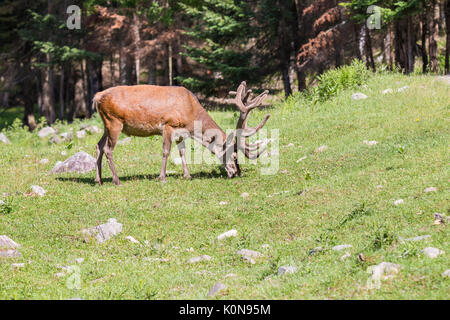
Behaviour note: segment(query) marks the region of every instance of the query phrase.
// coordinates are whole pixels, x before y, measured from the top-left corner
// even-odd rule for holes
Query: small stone
[[[96,238],[97,242],[102,243],[108,240],[119,233],[122,232],[122,224],[118,223],[116,219],[110,218],[107,223],[94,227],[88,229],[84,229],[80,232],[88,237],[92,237],[91,236]]]
[[[352,255],[348,252],[346,253],[342,256],[340,257],[340,261],[343,261],[351,256]]]
[[[25,263],[15,263],[11,264],[12,267],[16,269],[25,267]]]
[[[377,185],[376,188],[378,189],[382,189],[383,187],[383,185]]]
[[[431,235],[421,235],[423,236],[418,236],[410,238],[403,239],[405,238],[399,237],[400,242],[401,241],[410,241],[415,242],[420,241],[431,238]]]
[[[428,248],[424,248],[422,251],[426,256],[432,259],[436,258],[440,255],[444,254],[445,252],[437,248],[431,247],[426,247]]]
[[[91,126],[86,126],[88,127],[84,128],[85,131],[90,133],[91,134],[95,134],[100,133],[103,131],[96,126],[94,125]]]
[[[354,100],[360,100],[369,98],[364,94],[359,92],[352,94],[351,99]]]
[[[85,130],[81,130],[76,133],[76,137],[79,139],[85,138],[86,136],[86,132]]]
[[[35,185],[31,186],[31,188],[33,192],[34,193],[40,196],[41,197],[42,197],[46,194],[46,190],[39,186]]]
[[[432,192],[436,192],[437,190],[437,188],[435,187],[429,187],[425,189],[424,192],[427,193]]]
[[[82,151],[77,153],[63,162],[57,162],[51,171],[51,173],[77,172],[75,173],[87,173],[95,170],[97,166],[96,159],[90,155]]]
[[[286,146],[289,147],[293,147],[295,145],[292,143],[290,143]]]
[[[448,221],[450,220],[449,217],[444,217],[444,215],[440,213],[434,213],[434,224],[436,225],[445,224],[447,220]]]
[[[127,137],[127,138],[122,139],[117,142],[117,144],[122,145],[126,144],[131,143],[132,140],[131,137]]]
[[[11,144],[11,143],[7,137],[2,133],[0,133],[0,142],[7,144]]]
[[[450,269],[445,270],[442,274],[442,277],[450,277]]]
[[[237,230],[233,229],[231,230],[230,230],[217,236],[217,240],[220,241],[227,238],[232,237],[236,237],[237,235]]]
[[[307,157],[306,155],[302,157],[297,160],[296,163],[298,163],[308,158]],[[317,148],[316,150],[318,150]]]
[[[388,88],[382,91],[382,93],[383,95],[391,93],[393,93],[393,89],[389,88]]]
[[[369,146],[373,146],[377,144],[377,141],[372,140],[374,141],[363,140],[363,143]]]
[[[73,140],[73,136],[72,132],[64,132],[66,133],[61,133],[60,136],[62,140],[68,142],[72,140]]]
[[[404,91],[409,88],[409,86],[405,86],[400,88],[399,89],[398,87],[397,92],[401,92]]]
[[[38,136],[41,138],[43,138],[47,136],[52,135],[56,133],[56,130],[51,127],[44,127],[38,132]]]
[[[249,264],[254,264],[256,263],[254,259],[250,257],[246,256],[243,256],[242,259],[246,262],[251,263]]]
[[[403,199],[399,199],[394,201],[394,205],[397,206],[404,203],[404,200]]]
[[[255,258],[259,258],[263,256],[262,254],[256,251],[251,250],[247,249],[241,249],[236,252],[236,254],[246,257]]]
[[[225,289],[226,289],[226,285],[225,285],[222,283],[218,282],[211,288],[207,295],[209,297],[215,296],[217,294],[221,291]]]
[[[243,194],[242,192],[240,196],[243,198],[248,198],[249,197],[249,193],[245,192],[243,192]]]
[[[63,142],[63,140],[58,136],[56,135],[52,137],[49,141],[50,143],[55,144],[59,144]]]
[[[322,152],[328,149],[328,146],[324,145],[323,145],[319,147],[314,150],[315,154],[316,153]]]
[[[2,248],[11,249],[20,247],[20,245],[19,244],[15,242],[7,236],[5,235],[0,235],[0,248]]]
[[[74,260],[79,264],[82,264],[80,263],[84,262],[84,258],[78,258]]]
[[[388,262],[381,262],[380,264],[372,266],[370,266],[367,270],[368,273],[371,273],[371,278],[375,280],[378,280],[385,279],[389,276],[392,276],[398,273],[401,267],[400,265]]]
[[[340,251],[348,248],[352,248],[352,245],[348,244],[343,244],[341,245],[337,245],[333,247],[332,246],[332,250],[336,251]]]
[[[49,163],[49,159],[43,158],[45,159],[42,159],[38,162],[41,164],[48,164]]]
[[[236,277],[237,275],[233,273],[229,273],[224,276],[225,280],[227,278],[233,277]]]
[[[18,250],[14,249],[9,249],[3,250],[5,249],[0,249],[0,257],[7,258],[13,258],[20,257],[21,255],[21,254]]]
[[[262,244],[261,247],[265,249],[270,248],[270,245],[268,244]]]
[[[126,239],[133,243],[139,244],[140,242],[133,237],[131,236],[126,236],[125,239]]]
[[[211,257],[207,255],[201,255],[203,256],[194,257],[189,259],[188,262],[189,263],[196,263],[204,261],[210,261],[211,259]]]
[[[281,266],[278,270],[278,276],[286,274],[292,274],[297,272],[297,268],[293,266]]]
[[[226,205],[229,203],[226,201],[223,201],[219,202],[219,205],[224,206],[222,205]]]

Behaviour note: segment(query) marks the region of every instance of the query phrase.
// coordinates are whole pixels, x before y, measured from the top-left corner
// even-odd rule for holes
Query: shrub
[[[313,99],[319,102],[322,102],[331,98],[344,90],[359,87],[369,78],[371,72],[366,67],[362,61],[358,60],[354,60],[350,65],[327,71],[318,77],[319,82],[314,95]]]

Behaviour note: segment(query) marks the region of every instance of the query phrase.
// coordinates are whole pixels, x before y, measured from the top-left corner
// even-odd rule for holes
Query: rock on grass
[[[232,237],[236,237],[237,235],[237,230],[233,229],[231,230],[230,230],[217,236],[217,240],[220,241],[227,238]]]
[[[437,190],[437,188],[435,187],[429,187],[425,189],[424,192],[427,193],[432,192],[436,192]]]
[[[428,248],[424,248],[422,251],[426,256],[432,259],[436,258],[441,255],[445,253],[444,251],[437,248],[431,247],[426,247]]]
[[[218,282],[210,289],[207,295],[209,297],[215,296],[216,295],[221,291],[226,289],[226,285],[225,285],[222,283]]]
[[[388,262],[381,262],[381,263],[377,265],[371,266],[367,269],[367,272],[371,274],[371,278],[375,280],[378,280],[385,279],[390,276],[392,276],[398,273],[401,267],[400,265]]]
[[[0,133],[0,142],[7,144],[11,144],[11,143],[7,137],[2,133]]]
[[[83,173],[87,173],[96,169],[96,159],[85,152],[82,151],[77,153],[63,162],[58,162],[51,171],[51,173],[59,173],[70,172]]]
[[[278,276],[286,274],[292,274],[297,272],[297,268],[293,266],[281,266],[278,270],[277,275],[278,273]]]
[[[262,254],[256,251],[251,250],[247,249],[241,249],[236,252],[236,254],[240,255],[244,257],[255,258],[259,258],[263,256]]]
[[[41,138],[48,137],[46,136],[52,135],[56,133],[56,130],[54,128],[50,127],[44,127],[38,132],[38,136]]]
[[[94,227],[88,229],[84,229],[80,232],[86,236],[91,237],[95,237],[98,243],[102,243],[108,240],[114,236],[122,232],[122,224],[117,222],[117,220],[113,218],[110,218],[107,223]]]
[[[189,263],[196,263],[204,261],[208,261],[211,260],[211,257],[207,255],[201,255],[203,256],[194,257],[189,259],[188,262]]]
[[[332,250],[336,251],[340,251],[348,248],[352,248],[352,245],[348,244],[343,244],[341,245],[337,245],[333,247],[332,246]]]
[[[0,257],[8,258],[21,257],[21,253],[15,248],[17,248],[21,246],[5,235],[1,235],[0,238]]]
[[[46,190],[39,186],[35,185],[33,185],[32,187],[31,185],[32,192],[40,196],[41,197],[42,197],[46,194]]]
[[[351,99],[354,100],[361,100],[369,98],[367,97],[368,96],[362,93],[359,92],[352,94]]]

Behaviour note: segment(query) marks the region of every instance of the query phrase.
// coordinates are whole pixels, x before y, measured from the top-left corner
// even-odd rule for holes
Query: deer
[[[217,157],[227,173],[228,178],[242,175],[238,160],[238,153],[239,149],[248,159],[256,159],[266,150],[266,146],[260,147],[264,142],[249,144],[246,139],[254,134],[263,127],[269,118],[269,114],[255,127],[247,127],[249,112],[260,106],[268,94],[267,90],[252,99],[252,89],[248,89],[244,80],[236,90],[228,93],[235,96],[235,103],[240,113],[235,130],[228,135],[221,129],[203,107],[193,93],[181,86],[166,86],[146,85],[118,86],[96,93],[93,99],[93,110],[97,110],[104,125],[104,133],[96,147],[97,158],[96,175],[95,182],[102,185],[102,159],[105,154],[113,177],[112,182],[116,185],[121,185],[114,165],[113,154],[119,136],[122,132],[129,136],[146,137],[156,135],[161,135],[163,139],[162,165],[159,180],[166,183],[166,167],[173,140],[177,144],[183,168],[184,178],[191,179],[186,162],[184,139],[192,138],[208,149]]]

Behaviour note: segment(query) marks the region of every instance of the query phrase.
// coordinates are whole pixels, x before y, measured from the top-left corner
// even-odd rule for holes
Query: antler
[[[247,127],[248,116],[251,110],[259,106],[267,96],[268,92],[266,89],[262,94],[252,99],[251,98],[252,90],[247,90],[245,80],[238,87],[237,91],[230,91],[230,94],[236,94],[235,102],[240,112],[240,117],[237,124],[237,147],[243,152],[247,158],[254,159],[258,158],[265,150],[266,148],[259,150],[260,144],[262,143],[248,144],[245,138],[254,135],[257,131],[263,127],[271,115],[268,113],[258,126],[254,127]]]

